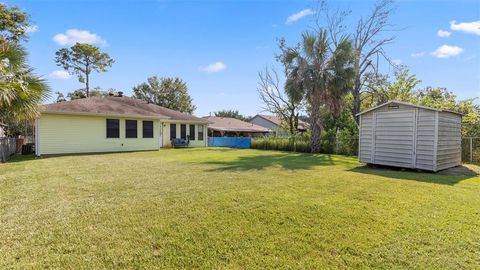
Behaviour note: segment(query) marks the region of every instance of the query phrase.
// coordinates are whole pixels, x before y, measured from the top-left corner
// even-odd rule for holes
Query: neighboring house
[[[461,137],[462,115],[456,112],[443,110],[396,101],[391,101],[360,113],[359,144],[359,161],[367,163],[436,171],[456,166],[461,165]]]
[[[172,138],[190,138],[190,146],[197,147],[207,146],[207,120],[152,104],[146,102],[142,100],[120,96],[111,96],[107,97],[92,97],[44,105],[41,109],[41,116],[35,121],[36,155],[108,152],[149,150],[156,150],[163,147],[170,147]]]
[[[202,117],[210,122],[208,126],[208,133],[209,137],[262,137],[269,133],[269,131],[267,128],[243,121],[233,118],[206,116],[207,117]]]
[[[280,117],[271,115],[264,115],[258,114],[252,118],[249,122],[266,128],[270,130],[273,135],[282,137],[283,136],[288,136],[289,134],[288,130],[286,130],[282,126],[282,120]],[[298,127],[298,131],[301,132],[305,132],[309,127],[308,123],[307,123],[303,121],[299,120]]]

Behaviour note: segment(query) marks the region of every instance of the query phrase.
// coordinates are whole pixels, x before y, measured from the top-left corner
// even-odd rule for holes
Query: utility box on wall
[[[365,163],[435,171],[457,166],[461,164],[461,131],[462,115],[455,112],[431,108],[398,101],[391,101],[360,113],[359,144],[359,161]]]

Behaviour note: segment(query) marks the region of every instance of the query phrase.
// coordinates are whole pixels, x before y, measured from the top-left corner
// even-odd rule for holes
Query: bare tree
[[[257,90],[264,105],[263,108],[266,111],[281,117],[283,123],[285,123],[291,136],[296,136],[298,129],[299,114],[304,109],[303,98],[293,97],[286,92],[284,87],[280,81],[279,75],[275,69],[266,67],[264,71],[259,73],[259,86]]]
[[[374,5],[369,15],[359,19],[351,35],[353,42],[355,59],[354,64],[354,73],[355,71],[354,83],[351,92],[353,96],[353,108],[352,113],[358,125],[358,118],[356,115],[360,112],[361,102],[361,94],[366,82],[366,74],[370,72],[378,73],[378,63],[381,58],[387,61],[391,66],[396,67],[395,65],[385,52],[385,46],[393,41],[396,37],[390,34],[394,30],[389,23],[389,18],[394,10],[393,0],[378,0]],[[324,22],[326,22],[331,41],[336,44],[346,33],[347,29],[344,24],[344,19],[352,12],[348,11],[338,11],[333,12],[327,8],[325,1],[321,1],[319,6],[316,21],[318,29],[321,29]]]

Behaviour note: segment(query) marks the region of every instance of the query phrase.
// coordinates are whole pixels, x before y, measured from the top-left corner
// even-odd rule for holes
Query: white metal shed
[[[455,112],[443,110],[396,101],[391,101],[360,113],[359,144],[359,158],[360,162],[383,165],[437,171],[456,166],[461,165],[461,131],[462,115]]]

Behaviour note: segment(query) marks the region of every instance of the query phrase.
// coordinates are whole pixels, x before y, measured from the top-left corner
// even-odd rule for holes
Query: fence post
[[[473,163],[473,137],[470,137],[470,162]]]

